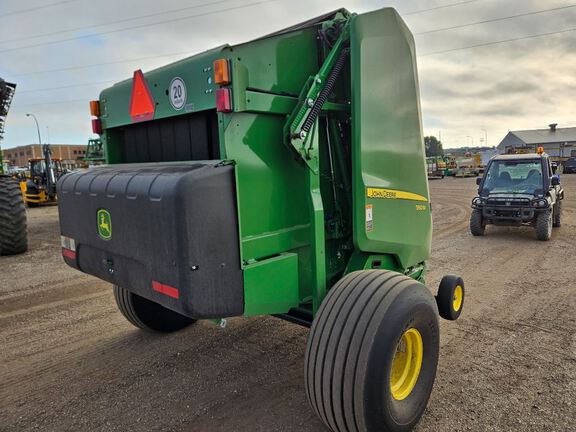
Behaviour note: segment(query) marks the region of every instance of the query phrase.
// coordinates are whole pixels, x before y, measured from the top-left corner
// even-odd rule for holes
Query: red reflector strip
[[[232,112],[232,96],[230,88],[220,88],[215,91],[216,103],[216,108],[218,112]]]
[[[102,133],[102,124],[100,119],[92,119],[92,130],[94,134],[97,134],[101,135]]]
[[[176,299],[180,298],[179,297],[179,293],[178,289],[167,285],[162,284],[156,281],[152,281],[152,286],[153,290],[160,293]]]
[[[74,260],[76,260],[76,252],[65,248],[62,248],[62,255],[67,258]]]

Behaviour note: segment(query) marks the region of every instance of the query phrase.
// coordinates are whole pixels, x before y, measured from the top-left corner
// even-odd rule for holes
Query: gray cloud
[[[225,43],[239,43],[337,8],[331,1],[276,0],[262,5],[159,25],[39,47],[0,53],[0,76],[17,81],[18,86],[13,109],[7,120],[5,145],[20,145],[34,140],[34,130],[25,112],[34,111],[44,127],[49,125],[51,142],[85,142],[90,135],[90,118],[86,101],[97,97],[100,90],[114,81],[129,77],[135,68],[148,70],[186,56],[181,55],[68,71],[22,75],[27,72],[181,52],[191,54]],[[470,135],[478,145],[486,129],[489,144],[494,145],[511,129],[543,127],[553,121],[565,126],[576,124],[576,114],[573,99],[576,32],[427,56],[418,57],[424,127],[427,134],[441,134],[446,147],[463,145],[470,142]],[[4,40],[57,30],[91,26],[95,24],[187,7],[193,4],[185,0],[123,2],[103,0],[99,2],[79,1],[36,12],[0,18],[0,50],[135,25],[144,24],[250,3],[256,0],[233,0],[183,12],[174,12],[124,23],[23,41],[2,43]],[[415,36],[418,55],[431,52],[576,27],[576,7],[545,14]],[[568,1],[504,0],[480,0],[472,3],[404,17],[414,33],[510,15],[568,5]],[[424,1],[345,0],[340,3],[351,11],[361,12],[387,6],[396,7],[402,13],[453,3],[457,0]],[[0,14],[22,8],[21,2],[0,2]],[[38,92],[30,90],[87,83],[95,84]],[[52,103],[67,100],[80,102]],[[196,0],[195,5],[207,0]]]

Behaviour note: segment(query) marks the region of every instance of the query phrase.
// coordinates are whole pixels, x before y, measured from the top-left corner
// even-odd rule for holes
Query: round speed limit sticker
[[[186,86],[183,80],[178,77],[172,78],[169,88],[169,92],[170,102],[173,108],[177,110],[181,109],[185,106],[187,95]]]

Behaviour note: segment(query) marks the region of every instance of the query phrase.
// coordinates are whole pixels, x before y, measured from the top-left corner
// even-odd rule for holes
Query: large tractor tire
[[[553,227],[560,227],[561,225],[562,202],[562,201],[563,200],[557,200],[555,207],[554,205],[553,222]]]
[[[473,236],[483,236],[485,232],[485,224],[483,220],[482,211],[477,209],[474,209],[471,214],[470,221],[470,231]]]
[[[536,233],[537,239],[543,241],[547,241],[551,238],[553,223],[552,211],[545,211],[538,214],[536,220]]]
[[[20,187],[18,183],[11,178],[6,176],[0,176],[0,255],[13,255],[23,253],[27,250],[28,245],[27,240],[27,225],[26,212]]]
[[[129,322],[140,329],[157,332],[161,332],[166,333],[178,331],[194,323],[196,320],[185,316],[164,307],[156,303],[135,294],[121,287],[114,285],[114,294],[117,305],[120,311]]]
[[[404,275],[392,271],[370,270],[350,273],[340,280],[329,292],[322,304],[312,325],[305,354],[305,387],[310,404],[321,419],[333,432],[356,431],[410,431],[421,417],[428,402],[435,378],[439,353],[439,331],[437,306],[432,295],[424,285]]]

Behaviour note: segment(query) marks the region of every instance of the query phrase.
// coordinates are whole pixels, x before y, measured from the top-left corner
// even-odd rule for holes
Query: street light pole
[[[487,131],[484,129],[480,129],[484,132],[485,136],[484,144],[487,148],[488,146],[487,135]]]
[[[36,124],[38,136],[39,144],[42,145],[41,140],[41,138],[39,124],[35,115],[31,113],[27,113],[26,116],[28,117],[32,117],[34,120]]]

